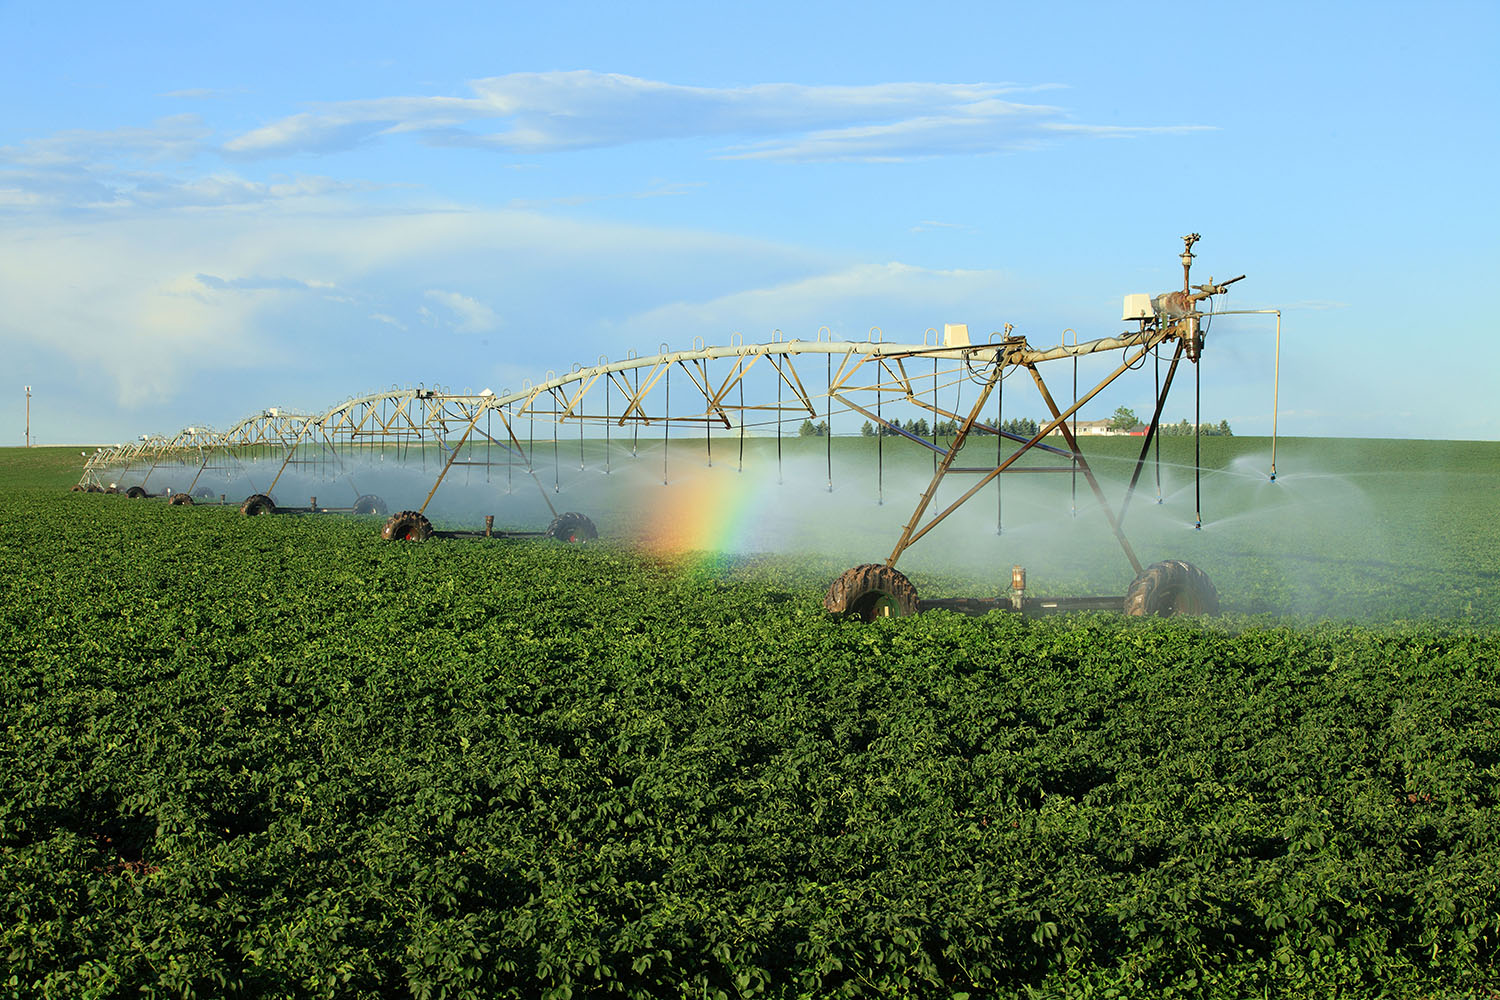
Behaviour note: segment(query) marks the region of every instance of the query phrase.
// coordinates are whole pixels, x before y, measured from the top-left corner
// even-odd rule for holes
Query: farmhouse
[[[1070,423],[1070,427],[1074,428],[1074,433],[1079,436],[1088,435],[1106,435],[1117,433],[1111,429],[1111,421],[1107,419],[1089,421],[1079,420],[1075,426]],[[1061,434],[1061,428],[1053,430],[1052,434]]]

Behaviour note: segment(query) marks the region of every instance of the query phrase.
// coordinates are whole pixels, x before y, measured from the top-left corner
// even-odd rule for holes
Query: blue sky
[[[802,4],[316,5],[125,5],[0,2],[0,84],[10,99],[0,123],[0,335],[13,384],[0,401],[8,445],[22,442],[24,383],[33,385],[32,429],[43,443],[103,443],[200,422],[220,426],[269,404],[310,410],[393,382],[500,388],[599,357],[784,332],[811,338],[822,325],[856,340],[878,325],[888,340],[919,339],[924,328],[965,321],[980,333],[1012,323],[1035,344],[1117,333],[1121,295],[1176,288],[1181,234],[1198,231],[1200,276],[1245,274],[1228,306],[1284,309],[1281,433],[1484,439],[1500,438],[1498,323],[1482,306],[1500,268],[1496,246],[1497,4],[1023,5]],[[1272,321],[1221,318],[1202,367],[1204,414],[1252,434],[1270,429]],[[1094,417],[1144,401],[1124,390],[1100,397]],[[1190,397],[1179,396],[1166,417],[1189,416]]]

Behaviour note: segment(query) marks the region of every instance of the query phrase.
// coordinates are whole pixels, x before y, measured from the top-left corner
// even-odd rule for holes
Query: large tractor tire
[[[112,484],[107,487],[103,488],[103,492],[109,494],[117,494],[121,492],[116,484]]]
[[[433,533],[432,525],[422,513],[408,510],[399,512],[388,519],[381,532],[381,537],[386,540],[423,541],[431,537]]]
[[[263,514],[276,514],[276,507],[274,502],[269,496],[262,494],[255,494],[246,498],[240,507],[240,513],[245,516],[255,516]]]
[[[1144,616],[1200,615],[1214,615],[1219,613],[1220,605],[1216,589],[1203,571],[1189,563],[1179,560],[1169,560],[1152,564],[1132,582],[1125,597],[1124,610],[1127,615]]]
[[[825,597],[824,606],[830,613],[859,618],[867,622],[884,617],[902,617],[916,614],[918,610],[918,595],[915,587],[903,573],[883,564],[864,564],[850,569],[832,582]]]
[[[193,505],[193,497],[186,493],[175,493],[169,500],[169,505]]]
[[[89,484],[86,488],[85,486],[86,492],[95,493],[103,492],[103,488],[95,484]]]
[[[386,503],[379,497],[375,495],[362,495],[356,499],[351,512],[357,515],[378,515],[383,516],[389,513]]]
[[[586,516],[577,512],[566,512],[556,516],[546,530],[547,537],[566,542],[582,542],[598,539],[598,533],[594,523]]]
[[[70,488],[70,492],[84,492],[88,489],[82,484],[76,484]]]
[[[131,486],[125,492],[126,498],[135,499],[146,498],[149,494],[142,486]]]

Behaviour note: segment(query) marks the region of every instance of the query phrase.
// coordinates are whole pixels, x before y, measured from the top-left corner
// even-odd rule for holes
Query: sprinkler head
[[[1197,520],[1199,521],[1195,522],[1194,528],[1197,532],[1202,530],[1202,524],[1201,520]]]

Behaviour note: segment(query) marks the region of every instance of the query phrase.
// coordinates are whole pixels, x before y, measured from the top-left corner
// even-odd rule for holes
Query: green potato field
[[[870,481],[867,440],[840,438],[822,497],[741,510],[735,544],[711,551],[661,540],[665,487],[598,492],[558,476],[558,496],[600,523],[601,542],[570,546],[543,540],[381,542],[378,517],[240,517],[235,507],[68,492],[82,468],[77,449],[0,450],[0,713],[0,997],[1492,997],[1500,987],[1500,504],[1500,444],[1284,439],[1270,484],[1266,440],[1210,437],[1203,445],[1202,531],[1196,531],[1191,439],[1165,440],[1161,505],[1152,469],[1127,523],[1142,560],[1187,557],[1213,576],[1225,613],[1204,620],[932,612],[868,624],[828,617],[821,604],[828,581],[852,563],[883,560],[922,486],[922,458],[885,443],[883,480]],[[1076,520],[1068,475],[986,500],[901,561],[924,596],[994,595],[1020,562],[1041,594],[1122,594],[1132,572],[1080,486]],[[499,523],[536,524],[538,507],[507,508],[455,488],[433,508],[437,524],[469,524],[492,504]],[[1085,447],[1114,482],[1138,443],[1108,438]],[[815,480],[824,442],[790,444],[799,477]],[[726,443],[713,475],[740,475]],[[709,510],[735,496],[703,487]]]

